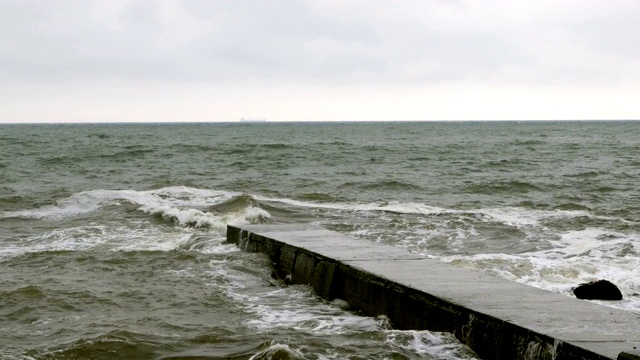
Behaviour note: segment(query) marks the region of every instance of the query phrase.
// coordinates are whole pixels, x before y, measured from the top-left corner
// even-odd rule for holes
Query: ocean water
[[[226,224],[307,222],[375,242],[386,243],[460,266],[570,296],[575,284],[606,277],[622,289],[624,301],[599,303],[640,315],[640,122],[462,122],[154,124],[0,125],[0,359],[477,359],[474,353],[449,334],[424,331],[398,331],[383,317],[365,317],[340,300],[324,301],[305,286],[288,286],[270,277],[271,265],[265,255],[244,253],[224,241]]]

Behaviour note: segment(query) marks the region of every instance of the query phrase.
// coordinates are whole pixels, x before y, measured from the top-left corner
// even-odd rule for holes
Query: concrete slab
[[[272,257],[278,271],[296,283],[311,284],[321,296],[330,299],[338,297],[371,315],[387,315],[396,327],[406,329],[422,329],[451,332],[485,359],[633,359],[640,345],[640,315],[573,298],[482,274],[416,255],[398,248],[343,235],[312,225],[252,225],[228,228],[227,239],[244,249],[263,252]]]
[[[297,225],[288,224],[284,225],[243,225],[243,229],[264,237],[281,241],[296,247],[314,252],[331,258],[340,261],[349,260],[360,261],[386,259],[421,259],[425,257],[394,247],[389,246],[377,247],[379,246],[371,247],[372,242],[365,240],[356,238],[330,231],[321,227],[309,225]]]

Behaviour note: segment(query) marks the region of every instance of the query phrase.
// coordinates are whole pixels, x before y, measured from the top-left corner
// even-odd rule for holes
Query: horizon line
[[[259,121],[235,120],[170,120],[166,121],[162,120],[149,121],[143,120],[120,120],[98,121],[10,121],[6,122],[0,121],[0,125],[11,125],[30,124],[35,125],[40,124],[61,125],[114,124],[211,124],[215,123],[234,124],[254,124],[277,123],[347,123],[352,122],[367,123],[378,122],[376,123],[393,122],[607,122],[605,121],[623,122],[640,121],[640,119],[626,118],[628,119],[429,119],[415,120],[411,119],[375,120],[274,120],[265,119]]]

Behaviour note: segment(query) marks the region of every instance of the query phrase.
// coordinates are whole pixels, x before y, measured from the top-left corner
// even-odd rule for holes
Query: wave
[[[531,162],[519,160],[511,159],[502,159],[498,160],[492,160],[485,163],[482,165],[491,168],[501,169],[502,168],[525,168],[525,167],[529,168],[533,166]]]
[[[600,253],[615,257],[623,257],[640,253],[628,243],[622,242],[619,248],[607,248],[614,243],[602,244],[601,248],[578,250],[577,245],[566,245],[558,241],[583,227],[618,228],[627,235],[638,225],[620,218],[595,215],[589,209],[569,204],[561,209],[549,210],[524,207],[503,207],[468,209],[452,209],[411,202],[381,202],[363,203],[341,202],[313,194],[297,199],[245,194],[238,192],[210,190],[183,186],[176,186],[144,191],[126,190],[96,190],[77,193],[60,200],[55,204],[32,209],[0,213],[0,218],[20,218],[53,221],[104,210],[124,213],[137,210],[142,216],[123,222],[115,220],[106,223],[92,224],[85,222],[31,236],[18,246],[6,244],[0,252],[3,258],[15,256],[25,252],[58,251],[80,251],[103,245],[115,250],[151,250],[168,251],[176,249],[195,250],[200,252],[223,253],[237,250],[221,243],[227,226],[254,223],[266,223],[315,222],[334,230],[436,256],[469,256],[496,252],[519,255],[527,253],[532,256],[568,258]],[[176,232],[170,227],[150,226],[143,213],[178,226],[181,230]]]
[[[562,210],[571,210],[586,211],[588,212],[593,210],[589,207],[585,205],[571,202],[567,202],[569,203],[562,203],[555,206],[557,209]]]
[[[70,359],[107,358],[115,357],[120,358],[138,359],[145,358],[152,358],[156,357],[159,346],[156,342],[164,339],[158,339],[157,335],[150,335],[121,330],[116,330],[91,338],[81,338],[70,343],[66,344],[58,345],[44,354],[47,357]]]
[[[308,201],[324,202],[335,201],[335,199],[332,195],[323,193],[313,192],[309,193],[298,194],[300,195],[296,196],[300,199]]]
[[[468,185],[465,189],[466,192],[474,194],[485,194],[494,195],[497,193],[525,193],[537,191],[543,191],[543,189],[538,186],[528,182],[516,181],[506,181],[508,182],[485,183]]]
[[[272,205],[286,213],[286,206],[312,210],[334,210],[340,212],[362,213],[377,212],[423,216],[434,216],[451,215],[472,217],[478,221],[495,222],[517,227],[537,225],[544,221],[581,218],[628,222],[620,218],[593,215],[589,208],[571,203],[565,204],[554,210],[545,210],[520,207],[487,208],[473,209],[449,209],[420,203],[389,201],[366,203],[336,202],[329,196],[316,193],[306,194],[299,200],[282,197],[272,197],[248,194],[238,192],[203,189],[184,186],[170,186],[146,191],[128,190],[95,190],[80,192],[59,200],[53,205],[48,205],[33,209],[0,212],[0,218],[15,218],[55,220],[91,213],[110,206],[134,205],[138,211],[157,216],[183,226],[222,228],[228,223],[237,224],[264,221],[270,218],[270,214],[265,209]]]
[[[340,185],[339,188],[358,188],[368,190],[395,190],[399,191],[408,190],[419,191],[423,189],[421,187],[410,183],[394,180],[384,180],[386,181],[366,182],[347,182]]]
[[[139,158],[157,151],[154,149],[147,149],[137,146],[135,147],[130,147],[126,150],[113,153],[96,154],[89,156],[57,156],[45,158],[40,158],[36,161],[41,165],[50,166],[74,164],[93,161],[96,159],[104,159],[112,161],[117,161],[126,160],[132,158]]]
[[[292,149],[296,147],[292,145],[287,143],[271,143],[269,144],[260,144],[256,145],[256,147],[266,149],[273,150],[277,150]]]
[[[224,152],[225,155],[247,154],[252,152],[255,150],[251,147],[248,147],[244,146],[242,147],[238,147],[229,149],[225,151]]]
[[[209,152],[218,150],[216,147],[207,145],[180,144],[173,144],[167,148],[173,153],[182,153],[187,152],[185,153],[198,152]]]
[[[34,209],[5,212],[0,218],[16,218],[56,220],[95,212],[108,206],[120,206],[123,202],[135,205],[139,211],[171,221],[181,226],[207,227],[223,231],[227,224],[239,224],[253,222],[268,219],[270,214],[258,207],[256,203],[243,198],[241,193],[200,189],[181,186],[176,186],[147,191],[125,190],[95,190],[76,193],[67,198],[60,200],[54,205],[49,205]]]
[[[420,156],[418,157],[408,158],[409,161],[413,161],[422,162],[430,161],[433,160],[429,157],[424,156]]]
[[[463,359],[467,360],[478,359],[477,355],[469,348],[460,344],[453,334],[447,333],[436,333],[428,331],[396,330],[386,330],[386,342],[398,348],[406,349],[411,353],[415,353],[430,358],[453,359]]]
[[[73,157],[62,157],[56,156],[54,157],[48,158],[38,159],[38,163],[42,164],[43,165],[55,165],[64,164],[68,162],[74,162],[80,159]]]
[[[0,204],[5,204],[3,205],[9,204],[13,205],[14,204],[18,204],[22,203],[25,199],[24,197],[16,195],[12,196],[0,197]]]
[[[420,214],[427,215],[446,211],[446,209],[418,203],[384,202],[363,204],[359,203],[319,202],[297,200],[285,198],[275,198],[256,195],[255,199],[262,202],[279,203],[297,207],[319,209],[336,210],[340,211],[361,212],[375,211],[414,214]]]
[[[616,218],[596,216],[583,209],[557,210],[542,210],[513,207],[472,209],[464,210],[450,209],[429,205],[422,203],[398,202],[394,201],[363,204],[357,203],[319,202],[267,197],[257,195],[253,198],[262,202],[275,202],[297,207],[334,210],[353,212],[383,212],[400,214],[434,216],[439,216],[448,214],[465,215],[480,219],[516,226],[538,225],[541,221],[552,219],[565,219],[582,217],[595,218],[606,220],[623,220]]]
[[[111,137],[110,135],[102,133],[93,133],[88,135],[89,138],[107,139],[110,139]]]
[[[114,160],[120,160],[132,157],[132,158],[136,158],[148,154],[153,153],[157,150],[151,149],[143,149],[138,148],[134,149],[130,149],[112,154],[105,154],[94,157],[96,157]]]
[[[512,142],[511,141],[510,145],[523,146],[529,146],[546,145],[547,143],[546,141],[540,140],[516,140]]]
[[[348,310],[348,304],[338,299],[331,302],[318,303],[312,290],[307,287],[292,286],[283,288],[276,285],[275,288],[260,286],[255,289],[265,289],[258,292],[248,293],[245,288],[230,288],[225,289],[229,297],[244,307],[246,312],[252,315],[247,325],[258,333],[271,333],[280,329],[293,330],[300,334],[319,339],[327,336],[349,340],[337,348],[330,343],[322,344],[315,340],[311,349],[308,342],[272,341],[264,343],[251,359],[302,358],[307,358],[309,354],[316,354],[324,352],[323,358],[343,358],[356,352],[365,358],[411,358],[415,357],[469,359],[477,359],[473,352],[458,342],[453,335],[426,331],[412,331],[392,330],[389,319],[384,316],[366,317]],[[257,278],[238,277],[236,281],[242,280],[250,289]],[[370,341],[375,341],[377,345],[372,348]]]
[[[160,227],[147,226],[143,223],[135,223],[120,226],[94,225],[94,224],[75,227],[58,229],[27,237],[18,242],[10,243],[5,242],[0,250],[0,262],[12,259],[25,260],[22,256],[47,256],[63,252],[91,251],[95,249],[102,249],[108,251],[136,252],[141,251],[146,252],[153,251],[166,252],[180,249],[188,251],[210,254],[227,254],[239,251],[235,245],[227,243],[222,233],[218,232],[213,233],[198,231],[192,228],[185,228],[178,232],[174,231],[167,231]]]
[[[25,299],[29,299],[33,300],[42,299],[47,297],[46,291],[42,288],[38,286],[32,285],[28,285],[14,289],[7,289],[6,287],[0,291],[0,300],[5,304],[20,304],[25,302]]]
[[[264,344],[264,348],[253,355],[248,360],[262,360],[285,359],[304,359],[305,357],[301,351],[291,347],[290,345],[276,342],[277,341],[270,341],[266,344]]]
[[[601,175],[606,175],[606,173],[605,172],[595,171],[582,171],[584,172],[580,172],[563,175],[564,177],[575,178],[590,178],[597,177]]]
[[[235,212],[255,206],[257,206],[257,203],[255,199],[249,195],[245,194],[241,194],[236,196],[233,196],[209,207],[208,208],[209,211],[217,213],[228,213]]]

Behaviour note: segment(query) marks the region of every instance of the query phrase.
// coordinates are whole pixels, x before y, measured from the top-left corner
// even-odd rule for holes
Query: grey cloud
[[[2,69],[7,73],[25,78],[52,80],[74,80],[78,78],[88,78],[121,73],[125,74],[146,68],[153,68],[160,58],[156,50],[148,45],[157,27],[152,21],[145,21],[145,17],[138,17],[126,24],[126,30],[115,32],[91,20],[89,2],[60,2],[23,2],[13,8],[15,16],[22,21],[4,22],[0,25],[2,34],[11,34],[2,38]]]
[[[632,37],[640,31],[637,21],[638,5],[629,13],[619,12],[607,18],[594,16],[575,26],[547,25],[542,18],[534,29],[527,25],[502,29],[499,23],[477,30],[453,19],[447,27],[430,24],[439,14],[427,16],[417,13],[398,18],[384,16],[384,9],[402,6],[419,8],[419,2],[392,4],[385,2],[364,2],[346,9],[336,6],[329,12],[318,12],[312,5],[323,7],[323,2],[290,0],[274,1],[214,1],[196,0],[166,3],[178,8],[163,11],[161,1],[129,1],[112,13],[101,13],[100,2],[63,0],[43,1],[0,1],[0,79],[7,81],[36,82],[94,81],[114,78],[147,81],[213,82],[252,79],[298,79],[332,83],[359,81],[387,84],[454,81],[573,83],[596,81],[615,81],[621,78],[640,80],[640,74],[630,65],[640,57],[640,48]],[[581,53],[573,54],[563,42],[571,42]],[[373,17],[368,5],[381,11]],[[450,3],[466,12],[463,4]],[[490,23],[494,19],[481,19],[481,23]],[[567,38],[555,37],[561,31]],[[629,63],[617,63],[618,58]]]
[[[319,61],[304,45],[315,39],[330,39],[347,44],[358,43],[372,44],[376,41],[375,32],[361,24],[337,22],[312,14],[302,1],[275,2],[224,2],[194,1],[184,2],[191,17],[211,22],[211,30],[168,48],[161,45],[163,32],[180,32],[181,28],[169,29],[157,18],[158,4],[147,2],[128,3],[118,20],[122,28],[116,31],[92,20],[88,2],[55,2],[2,4],[4,17],[21,21],[3,21],[0,30],[5,35],[0,39],[2,56],[0,62],[4,77],[16,77],[38,81],[44,78],[62,80],[93,77],[160,78],[181,78],[187,81],[205,81],[243,78],[247,76],[275,77],[290,76],[324,76],[341,75],[352,70],[370,67],[371,60],[354,52],[334,59]],[[341,60],[342,66],[336,66],[337,60]]]
[[[586,21],[577,29],[586,43],[595,49],[604,51],[615,56],[622,56],[636,60],[640,60],[640,43],[637,38],[640,27],[638,20],[640,17],[640,4],[634,8],[613,18],[597,18]]]

